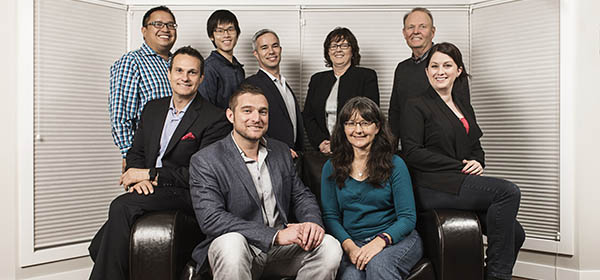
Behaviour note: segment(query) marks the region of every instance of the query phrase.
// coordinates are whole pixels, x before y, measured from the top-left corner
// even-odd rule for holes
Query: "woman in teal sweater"
[[[415,229],[416,217],[415,206],[410,177],[407,168],[402,159],[393,154],[392,136],[383,114],[375,103],[366,97],[356,97],[349,100],[341,110],[332,135],[333,157],[324,165],[322,174],[321,195],[323,210],[323,218],[327,231],[339,240],[345,253],[338,271],[338,279],[404,279],[409,273],[411,268],[422,256],[422,242]]]

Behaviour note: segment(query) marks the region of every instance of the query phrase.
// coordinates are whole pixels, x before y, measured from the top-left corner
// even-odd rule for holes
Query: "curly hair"
[[[352,118],[355,114],[359,114],[364,120],[374,123],[379,128],[379,132],[375,136],[371,145],[367,161],[367,182],[378,188],[383,186],[386,180],[392,175],[393,165],[392,161],[394,153],[393,139],[390,128],[385,120],[385,116],[375,102],[368,98],[359,96],[351,99],[344,105],[339,114],[331,137],[332,157],[331,161],[333,168],[333,172],[329,179],[334,180],[340,189],[344,186],[345,181],[351,172],[351,166],[354,159],[354,153],[353,148],[346,136],[344,128],[344,123]]]
[[[324,53],[325,63],[326,67],[332,67],[332,62],[329,56],[329,48],[331,44],[345,40],[350,44],[352,52],[351,65],[356,66],[360,64],[360,60],[361,58],[360,54],[360,50],[357,39],[354,35],[348,28],[342,27],[337,27],[329,33],[326,38],[323,45],[324,49]]]

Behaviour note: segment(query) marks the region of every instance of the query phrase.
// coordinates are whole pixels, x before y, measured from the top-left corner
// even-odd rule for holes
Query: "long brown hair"
[[[333,155],[331,161],[333,168],[333,172],[329,179],[334,180],[339,188],[342,188],[351,171],[351,165],[354,159],[354,151],[346,136],[344,129],[344,123],[350,119],[357,112],[364,120],[372,122],[379,128],[379,132],[376,134],[372,143],[367,161],[367,174],[370,174],[366,181],[376,187],[382,187],[387,179],[391,176],[393,168],[392,162],[394,149],[391,131],[382,112],[375,102],[368,98],[364,97],[354,97],[348,101],[342,108],[339,114],[332,134],[331,143],[332,151]]]

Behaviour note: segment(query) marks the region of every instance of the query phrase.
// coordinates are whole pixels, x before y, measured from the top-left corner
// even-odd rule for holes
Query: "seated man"
[[[193,206],[201,229],[208,237],[194,249],[193,256],[200,269],[207,259],[215,279],[257,279],[263,276],[292,276],[297,275],[297,279],[334,279],[343,253],[338,241],[330,235],[325,234],[320,211],[314,195],[302,183],[296,174],[288,146],[277,140],[264,138],[269,122],[269,109],[267,99],[259,88],[243,83],[232,96],[226,114],[234,129],[230,135],[194,155],[190,164],[190,186]],[[300,223],[290,223],[293,214]]]
[[[173,91],[173,96],[148,102],[143,110],[138,128],[134,135],[132,147],[127,154],[126,171],[119,180],[127,192],[113,200],[110,207],[107,221],[93,239],[89,248],[90,255],[95,263],[89,279],[128,279],[129,241],[130,231],[137,218],[148,212],[161,210],[182,209],[192,213],[188,181],[189,175],[188,168],[191,155],[205,146],[222,138],[231,130],[231,125],[225,120],[224,112],[197,95],[197,89],[203,79],[203,59],[198,51],[190,47],[183,47],[175,52],[167,74]]]

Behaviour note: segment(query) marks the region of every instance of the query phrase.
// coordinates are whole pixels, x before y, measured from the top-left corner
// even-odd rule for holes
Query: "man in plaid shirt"
[[[128,52],[112,65],[110,72],[110,85],[109,108],[113,140],[120,150],[123,157],[123,167],[125,167],[125,159],[132,142],[134,134],[144,106],[148,101],[172,95],[172,90],[167,77],[167,71],[171,56],[171,50],[176,40],[177,34],[176,30],[177,26],[173,13],[166,6],[158,6],[147,11],[144,16],[141,31],[143,35],[144,42],[138,50]]]

